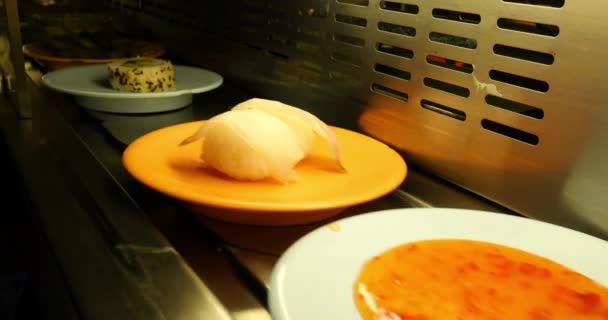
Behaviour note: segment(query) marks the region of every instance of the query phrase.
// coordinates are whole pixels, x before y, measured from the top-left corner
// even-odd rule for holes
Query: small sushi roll
[[[111,63],[107,65],[109,74],[110,84],[116,90],[127,92],[139,92],[143,93],[154,92],[162,92],[175,88],[175,83],[174,68],[170,61],[151,58],[137,58]]]

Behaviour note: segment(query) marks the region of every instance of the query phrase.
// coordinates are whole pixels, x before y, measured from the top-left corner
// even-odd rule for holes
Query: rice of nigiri
[[[293,182],[298,178],[294,168],[310,151],[316,135],[320,136],[328,143],[337,166],[340,171],[345,171],[340,159],[338,142],[334,132],[324,123],[313,115],[303,110],[276,101],[260,99],[251,99],[237,105],[231,110],[218,115],[208,120],[193,134],[182,141],[181,145],[189,144],[199,139],[204,139],[201,158],[207,165],[235,179],[242,180],[258,180],[270,178],[283,183]]]

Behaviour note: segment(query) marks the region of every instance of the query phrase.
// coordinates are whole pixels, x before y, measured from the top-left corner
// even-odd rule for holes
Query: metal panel
[[[349,127],[353,126],[403,151],[407,161],[525,215],[565,225],[608,238],[608,200],[601,196],[608,191],[608,170],[600,162],[607,155],[606,104],[608,100],[607,23],[604,16],[608,3],[589,0],[518,0],[514,1],[484,0],[469,1],[415,0],[300,0],[296,1],[258,0],[213,1],[209,2],[146,0],[130,5],[130,1],[114,0],[112,6],[136,14],[128,17],[138,20],[171,45],[176,55],[192,63],[215,69],[258,95],[280,99],[317,112],[331,122]],[[410,79],[399,79],[399,70],[410,72]],[[377,63],[393,68],[378,70]]]
[[[31,101],[30,97],[31,91],[31,84],[28,79],[25,69],[25,62],[22,50],[22,41],[18,5],[17,0],[7,0],[2,3],[5,11],[8,29],[8,43],[5,45],[9,47],[4,50],[10,50],[10,61],[2,61],[2,70],[0,70],[5,80],[8,93],[12,99],[17,113],[20,118],[30,118],[32,115]]]

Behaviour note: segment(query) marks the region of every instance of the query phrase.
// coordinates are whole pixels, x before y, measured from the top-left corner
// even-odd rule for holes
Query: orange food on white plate
[[[525,251],[487,242],[452,239],[411,242],[388,250],[372,258],[365,263],[354,285],[354,297],[357,308],[364,320],[491,320],[514,319],[547,320],[553,319],[574,320],[585,319],[608,320],[608,289],[579,273],[553,261]]]

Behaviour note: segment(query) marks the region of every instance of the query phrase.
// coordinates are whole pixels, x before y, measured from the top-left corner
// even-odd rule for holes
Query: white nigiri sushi
[[[230,110],[208,120],[192,135],[183,140],[180,145],[188,144],[202,138],[203,142],[202,158],[206,164],[223,173],[238,180],[259,180],[267,178],[272,178],[282,183],[286,183],[297,180],[297,176],[294,168],[296,164],[309,154],[315,139],[315,134],[321,137],[328,143],[338,171],[345,171],[341,161],[338,141],[333,131],[328,126],[315,116],[301,109],[290,106],[277,101],[254,98],[241,103]]]

